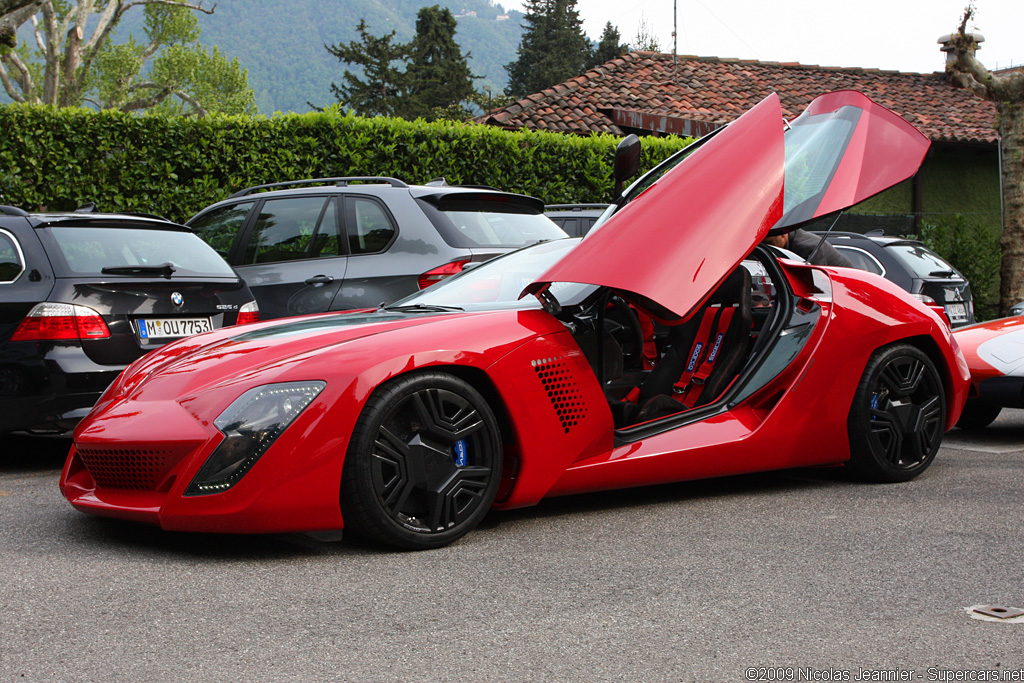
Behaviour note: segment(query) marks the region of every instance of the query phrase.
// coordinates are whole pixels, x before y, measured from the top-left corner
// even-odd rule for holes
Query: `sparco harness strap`
[[[686,368],[679,379],[674,385],[674,398],[688,408],[695,406],[720,354],[723,341],[737,307],[733,306],[724,307],[716,305],[705,310],[696,336],[689,352]]]

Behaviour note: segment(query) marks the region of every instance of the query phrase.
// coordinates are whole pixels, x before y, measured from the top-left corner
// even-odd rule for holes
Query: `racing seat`
[[[625,416],[627,424],[634,424],[679,412],[712,402],[733,382],[746,362],[751,346],[752,312],[750,275],[742,265],[729,274],[698,311],[686,322],[670,329],[665,353],[631,397],[635,401],[636,409],[627,410]]]

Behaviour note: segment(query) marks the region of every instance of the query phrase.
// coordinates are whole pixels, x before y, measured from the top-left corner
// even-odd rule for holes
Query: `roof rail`
[[[337,177],[278,182],[254,186],[241,190],[229,196],[229,199],[246,196],[256,191],[274,188],[282,188],[318,184],[333,184],[340,187],[346,186],[353,181],[386,183],[397,188],[408,188],[409,186],[404,182],[395,178],[380,176],[355,176],[353,177]]]
[[[12,216],[26,217],[30,215],[30,214],[19,208],[7,205],[0,205],[0,214],[4,214]]]
[[[155,219],[170,223],[174,223],[176,221],[172,221],[164,216],[158,214],[143,212],[129,212],[117,212],[118,214],[128,216],[150,219]]]

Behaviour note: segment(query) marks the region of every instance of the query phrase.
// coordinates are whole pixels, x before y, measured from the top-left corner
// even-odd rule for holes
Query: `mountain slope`
[[[515,60],[522,31],[522,13],[513,11],[506,20],[498,20],[504,9],[485,0],[310,0],[218,0],[214,15],[200,14],[201,43],[209,48],[215,45],[230,58],[237,58],[248,71],[249,83],[256,93],[258,108],[263,115],[279,111],[309,112],[308,102],[318,106],[328,105],[336,101],[329,88],[332,82],[340,84],[346,67],[326,51],[324,45],[358,40],[356,25],[364,18],[370,33],[377,36],[396,31],[395,41],[407,42],[414,36],[417,11],[423,7],[437,5],[448,8],[458,19],[456,39],[465,53],[470,53],[470,66],[474,74],[481,77],[476,86],[490,85],[496,95],[508,83],[504,65]],[[126,39],[129,33],[142,34],[142,11],[128,12],[118,31],[118,39]]]

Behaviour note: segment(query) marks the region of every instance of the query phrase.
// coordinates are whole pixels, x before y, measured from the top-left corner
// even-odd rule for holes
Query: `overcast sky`
[[[831,0],[676,0],[678,21],[677,54],[685,54],[848,67],[863,67],[926,73],[942,70],[944,61],[936,39],[955,30],[968,0],[860,0],[856,2],[838,2]],[[576,0],[586,34],[596,41],[608,21],[617,27],[624,42],[633,42],[642,19],[658,38],[663,52],[672,53],[673,0]],[[977,0],[973,28],[986,37],[978,58],[990,69],[1024,64],[1024,0]],[[495,0],[505,8],[523,10],[521,0]]]

